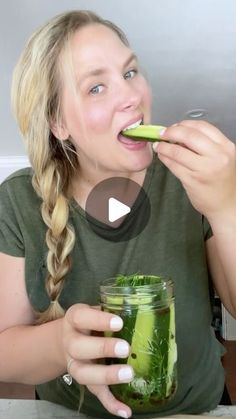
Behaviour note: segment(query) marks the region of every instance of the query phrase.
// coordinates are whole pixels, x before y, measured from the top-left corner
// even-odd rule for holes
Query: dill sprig
[[[148,285],[156,284],[161,282],[161,276],[144,275],[137,273],[129,275],[118,274],[115,279],[117,280],[115,282],[116,286],[128,286],[132,287]]]

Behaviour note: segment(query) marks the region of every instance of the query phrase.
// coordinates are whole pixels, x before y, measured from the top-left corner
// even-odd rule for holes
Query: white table
[[[46,401],[30,400],[22,400],[4,399],[0,399],[0,419],[76,419],[93,419],[83,414],[79,414],[75,411],[70,410],[63,407]],[[228,407],[220,406],[215,410],[205,415],[209,416],[226,417],[236,418],[236,406]],[[181,419],[181,415],[178,417]]]
[[[0,419],[73,419],[90,419],[89,417],[81,414],[80,415],[75,411],[67,409],[62,406],[45,401],[31,400],[22,400],[4,399],[0,399]]]

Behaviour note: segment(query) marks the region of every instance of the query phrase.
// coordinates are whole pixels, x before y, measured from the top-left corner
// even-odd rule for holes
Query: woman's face
[[[72,64],[73,71],[69,71],[70,66],[66,65],[67,54],[64,55],[64,64],[63,112],[65,136],[70,136],[77,150],[81,171],[85,174],[92,170],[98,170],[100,175],[113,176],[143,170],[152,162],[152,149],[150,143],[131,141],[119,135],[122,129],[141,120],[146,124],[150,123],[151,103],[151,95],[149,87],[139,68],[136,57],[130,49],[124,45],[117,35],[111,29],[99,24],[93,24],[83,28],[74,35],[71,46]]]

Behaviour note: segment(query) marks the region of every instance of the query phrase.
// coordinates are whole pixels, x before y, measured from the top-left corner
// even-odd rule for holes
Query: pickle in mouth
[[[152,142],[161,141],[161,133],[165,128],[164,126],[158,125],[142,125],[142,124],[134,128],[126,129],[122,131],[122,135],[137,141],[147,141]]]

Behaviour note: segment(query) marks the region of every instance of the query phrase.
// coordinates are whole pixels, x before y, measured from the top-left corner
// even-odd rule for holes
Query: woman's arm
[[[180,180],[190,200],[195,208],[208,219],[212,229],[214,237],[208,240],[207,247],[207,253],[208,261],[214,283],[219,295],[227,309],[236,317],[236,145],[228,139],[215,127],[204,121],[195,121],[187,120],[168,128],[161,137],[174,140],[176,144],[170,144],[165,141],[153,145],[160,159]]]
[[[19,382],[29,384],[38,384],[50,380],[63,373],[66,369],[66,361],[60,344],[61,320],[57,320],[43,325],[37,326],[34,325],[34,314],[26,293],[24,275],[24,258],[13,257],[5,254],[0,253],[0,264],[1,268],[0,273],[0,381],[7,382]]]
[[[214,284],[216,290],[223,304],[233,317],[236,317],[236,240],[236,228],[235,221],[231,223],[227,219],[220,223],[221,227],[220,231],[214,231],[214,236],[207,240],[206,244],[207,258],[208,264]],[[229,222],[228,229],[227,226],[228,221]]]
[[[90,331],[96,331],[103,335],[103,331],[120,330],[123,325],[121,318],[84,304],[78,304],[70,307],[63,318],[40,325],[34,325],[34,318],[33,311],[30,305],[25,287],[24,272],[24,259],[10,256],[0,253],[0,381],[7,382],[16,382],[28,384],[38,384],[46,382],[59,376],[67,370],[67,365],[69,361],[69,372],[78,383],[86,385],[91,392],[96,396],[110,413],[117,415],[125,411],[127,417],[131,416],[130,408],[115,398],[110,391],[108,385],[131,381],[133,377],[133,369],[125,364],[103,365],[96,360],[108,357],[126,358],[129,354],[129,344],[121,339],[99,336],[93,336]]]

